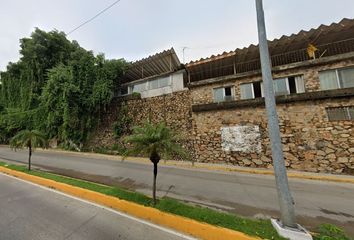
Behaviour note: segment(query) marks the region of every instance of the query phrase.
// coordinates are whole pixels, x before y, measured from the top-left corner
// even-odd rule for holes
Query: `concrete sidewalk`
[[[243,167],[226,164],[206,163],[194,162],[186,161],[164,160],[160,160],[160,166],[165,166],[188,169],[194,169],[210,171],[229,172],[235,172],[251,174],[266,175],[274,175],[273,167],[269,169],[261,168],[257,168]],[[349,183],[354,184],[354,176],[346,175],[331,174],[321,173],[305,172],[299,171],[289,170],[287,171],[289,179],[290,178],[313,180],[345,183]],[[100,158],[107,160],[120,161],[128,161],[143,164],[151,164],[149,158],[135,157],[128,157],[123,160],[122,156],[105,154],[96,153],[90,152],[79,152],[69,151],[58,149],[38,149],[35,151],[48,152],[52,152],[64,154],[70,156],[69,155],[90,157],[95,159]]]

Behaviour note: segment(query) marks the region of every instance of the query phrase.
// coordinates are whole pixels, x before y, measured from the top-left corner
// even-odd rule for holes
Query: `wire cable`
[[[89,19],[79,25],[73,29],[71,30],[66,34],[67,36],[74,32],[80,28],[93,20],[111,8],[119,2],[122,0],[117,0],[110,5]]]

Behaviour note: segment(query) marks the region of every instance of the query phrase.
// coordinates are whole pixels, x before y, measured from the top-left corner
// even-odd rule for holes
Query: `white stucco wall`
[[[153,97],[180,91],[186,90],[186,88],[184,88],[183,77],[184,70],[182,70],[171,74],[167,76],[163,76],[147,80],[139,81],[134,82],[134,84],[129,85],[132,86],[135,84],[141,83],[145,82],[145,88],[146,90],[140,92],[142,98],[146,98]],[[169,78],[169,85],[164,87],[152,89],[149,89],[149,81],[152,81],[164,78],[167,78],[165,77]],[[130,94],[138,91],[135,91],[130,88],[129,93]]]
[[[172,81],[172,91],[175,92],[185,90],[184,85],[183,75],[184,71],[181,71],[177,72],[171,75]]]

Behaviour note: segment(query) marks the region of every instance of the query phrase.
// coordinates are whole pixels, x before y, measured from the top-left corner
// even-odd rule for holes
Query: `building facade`
[[[267,121],[264,103],[258,46],[250,45],[249,47],[192,62],[185,65],[181,65],[173,49],[152,56],[134,63],[129,68],[123,78],[119,79],[121,88],[115,101],[110,115],[114,119],[118,117],[117,111],[123,103],[129,107],[128,115],[134,119],[134,124],[139,124],[147,118],[155,122],[163,121],[185,136],[184,146],[190,151],[196,161],[215,163],[227,163],[240,166],[270,168],[272,164],[270,143],[267,130]],[[270,41],[269,46],[280,127],[286,166],[291,169],[306,171],[354,174],[354,20],[344,18],[341,22],[313,29]],[[106,137],[97,134],[98,142],[113,136]],[[131,98],[134,92],[140,93],[140,98]]]
[[[173,93],[181,91],[187,90],[184,80],[185,71],[180,62],[173,48],[170,49],[141,60],[135,62],[130,65],[122,78],[120,80],[120,87],[118,91],[118,96],[126,96],[135,93],[139,93],[142,98],[149,98]]]
[[[334,24],[309,31],[271,41],[269,45],[273,69],[274,87],[285,159],[287,168],[299,170],[319,172],[354,173],[354,21],[345,19],[338,24]],[[195,154],[198,161],[208,162],[229,163],[241,166],[262,167],[272,167],[270,142],[268,136],[266,115],[263,96],[262,76],[260,70],[259,54],[256,46],[249,47],[187,64],[187,69],[192,100],[193,132],[195,136]],[[308,49],[310,44],[317,49],[312,56]]]

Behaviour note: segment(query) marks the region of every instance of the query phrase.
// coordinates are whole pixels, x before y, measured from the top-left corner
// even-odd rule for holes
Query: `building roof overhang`
[[[307,49],[310,43],[318,49],[315,53],[315,57],[319,58],[331,56],[350,52],[354,52],[354,20],[345,18],[338,23],[333,23],[329,25],[322,25],[315,29],[313,28],[307,31],[302,30],[296,34],[281,37],[268,42],[271,57],[272,67],[311,60],[308,54]],[[254,71],[260,69],[259,51],[258,46],[251,44],[249,47],[235,50],[230,52],[225,52],[216,56],[212,56],[208,58],[190,62],[186,66],[190,83],[208,79]]]
[[[127,69],[119,80],[122,83],[127,83],[137,81],[143,79],[155,77],[166,74],[167,73],[171,73],[180,69],[181,69],[181,64],[173,48],[161,52],[148,57],[129,64]]]

